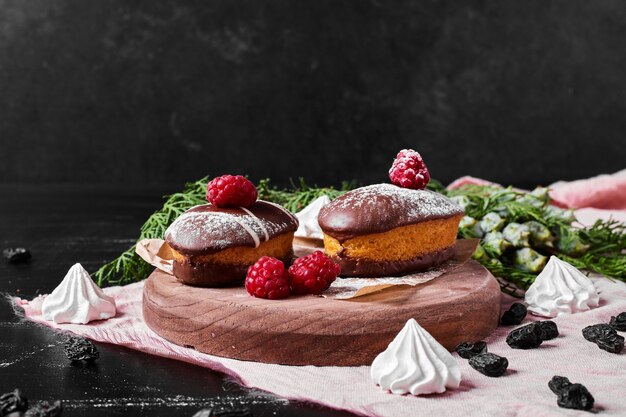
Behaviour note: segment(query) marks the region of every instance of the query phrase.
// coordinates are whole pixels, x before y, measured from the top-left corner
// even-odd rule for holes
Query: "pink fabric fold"
[[[556,318],[562,336],[533,350],[513,350],[504,342],[511,327],[499,327],[487,340],[491,352],[507,357],[510,364],[506,375],[499,378],[489,378],[472,369],[465,360],[454,354],[460,365],[463,379],[460,388],[443,394],[418,397],[393,395],[382,391],[371,382],[368,366],[356,367],[341,367],[287,366],[240,361],[205,354],[169,343],[150,330],[143,321],[141,305],[143,282],[117,287],[106,288],[105,292],[116,299],[119,314],[114,318],[85,325],[67,324],[55,324],[44,320],[41,314],[43,295],[31,301],[15,299],[17,305],[23,308],[28,319],[60,330],[70,332],[101,342],[116,344],[151,354],[179,360],[222,372],[235,378],[246,386],[270,392],[285,398],[312,402],[366,416],[405,416],[430,415],[453,416],[481,416],[490,415],[523,417],[550,416],[589,416],[585,412],[561,409],[556,406],[556,396],[547,388],[547,383],[554,374],[568,376],[572,381],[584,383],[593,395],[604,416],[626,416],[626,398],[621,393],[625,383],[626,355],[606,353],[582,337],[581,329],[587,325],[609,321],[610,317],[626,310],[626,284],[598,277],[595,283],[601,295],[601,306],[592,311]],[[513,299],[503,295],[503,305],[506,309]],[[526,322],[538,319],[531,316]]]
[[[581,330],[587,325],[608,322],[611,317],[626,310],[626,284],[599,277],[593,279],[601,298],[601,306],[591,311],[555,318],[562,336],[533,350],[513,350],[504,342],[511,327],[499,327],[487,340],[490,351],[509,358],[509,371],[501,378],[489,378],[472,369],[465,360],[458,357],[463,379],[460,388],[438,395],[420,396],[398,396],[383,392],[371,382],[368,366],[356,367],[322,367],[306,366],[296,367],[240,361],[208,355],[167,342],[147,327],[142,316],[142,282],[120,287],[105,288],[105,292],[116,299],[118,313],[115,318],[83,325],[52,323],[44,320],[41,313],[42,296],[30,301],[15,298],[15,303],[24,309],[26,318],[62,331],[70,332],[98,341],[120,345],[151,354],[180,360],[222,372],[235,378],[248,387],[264,390],[289,399],[308,401],[366,416],[409,416],[413,415],[470,416],[495,415],[513,417],[564,416],[589,416],[587,412],[557,408],[555,395],[548,389],[547,383],[553,375],[562,375],[587,386],[596,399],[596,408],[604,416],[626,416],[626,397],[622,393],[626,380],[626,353],[614,354],[603,351],[582,337]],[[576,212],[589,224],[599,217],[608,216],[626,219],[626,211],[606,210],[610,207],[626,210],[626,184],[621,172],[610,178],[601,177],[580,182],[555,184],[552,197],[566,206],[579,208],[581,203],[594,205]],[[465,183],[492,183],[470,177],[463,177],[451,185],[457,187]],[[514,300],[503,294],[503,310]],[[537,318],[529,317],[526,323]],[[593,198],[588,196],[593,189]]]
[[[550,186],[550,195],[554,201],[567,207],[576,209],[581,208],[592,208],[608,210],[626,210],[626,169],[610,175],[600,175],[595,177],[569,182],[559,182],[555,183]]]
[[[446,188],[451,190],[459,188],[464,185],[478,185],[497,186],[501,185],[490,181],[489,181],[475,177],[469,176],[463,176],[450,183]]]
[[[548,186],[553,204],[560,207],[574,209],[576,217],[580,223],[586,226],[590,226],[597,220],[615,220],[626,223],[626,169],[613,174],[605,174],[590,178],[568,182],[561,181]],[[471,176],[464,176],[454,181],[448,185],[447,189],[456,189],[464,185],[490,185],[499,186],[499,184]]]

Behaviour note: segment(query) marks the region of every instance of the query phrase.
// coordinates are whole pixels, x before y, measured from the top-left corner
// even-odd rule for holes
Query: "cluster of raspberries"
[[[291,294],[320,294],[327,289],[340,273],[340,267],[321,251],[317,251],[312,254],[298,259],[287,270],[281,260],[272,257],[263,256],[253,265],[248,268],[245,284],[246,291],[257,298],[280,299],[286,298]],[[258,193],[253,183],[241,175],[224,175],[214,179],[208,183],[206,197],[209,202],[219,207],[250,207],[255,203],[258,197]],[[428,169],[419,153],[411,149],[403,149],[397,155],[389,172],[390,179],[395,184],[403,188],[424,189],[430,180]]]
[[[259,298],[274,299],[281,299],[286,298],[291,294],[313,294],[318,295],[327,289],[340,273],[340,267],[321,251],[317,251],[309,255],[297,259],[289,268],[285,269],[283,262],[273,257],[263,256],[253,265],[249,267],[245,281],[245,287],[249,294]]]
[[[252,295],[259,298],[274,299],[282,299],[287,297],[291,294],[320,294],[327,289],[340,273],[340,267],[321,251],[317,251],[310,255],[299,258],[286,270],[283,262],[273,257],[263,256],[253,265],[248,268],[245,284],[246,290]],[[215,178],[208,183],[206,197],[209,202],[218,207],[250,207],[255,203],[258,197],[258,193],[253,183],[241,175],[224,175]]]

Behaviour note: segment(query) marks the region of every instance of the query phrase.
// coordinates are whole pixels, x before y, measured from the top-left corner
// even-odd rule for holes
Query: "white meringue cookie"
[[[586,311],[599,305],[599,296],[593,282],[574,266],[552,255],[547,264],[527,291],[525,297],[525,301],[528,306],[528,310],[537,315],[548,317],[552,317]]]
[[[459,366],[455,358],[425,330],[414,320],[414,319],[410,319],[386,349],[376,357],[371,366],[371,379],[384,390],[400,395],[410,393],[414,395],[437,393],[442,393],[448,388],[458,388],[461,380],[461,374]]]
[[[321,227],[319,226],[318,219],[319,212],[321,208],[330,202],[330,198],[324,194],[313,201],[299,212],[295,214],[299,222],[299,226],[295,233],[295,237],[301,237],[315,239],[323,239],[323,233]]]
[[[45,297],[42,306],[42,311],[44,319],[58,323],[68,323],[85,324],[91,321],[107,319],[116,316],[116,307],[114,299],[103,292],[93,281],[88,273],[78,262],[71,267],[63,280],[51,294]]]

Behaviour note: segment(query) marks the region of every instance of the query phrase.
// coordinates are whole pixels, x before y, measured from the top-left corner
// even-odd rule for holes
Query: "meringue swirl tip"
[[[600,297],[592,281],[577,268],[555,256],[551,256],[547,264],[526,292],[525,299],[529,311],[536,315],[550,318],[587,311],[599,306]]]
[[[374,383],[384,391],[399,395],[409,394],[420,395],[442,393],[448,389],[460,387],[461,375],[459,366],[455,358],[424,329],[419,325],[415,319],[410,319],[386,349],[375,358],[371,367],[371,377]]]
[[[104,293],[91,278],[89,274],[80,263],[76,263],[70,269],[62,281],[44,300],[42,304],[42,314],[45,320],[52,321],[58,324],[62,323],[85,324],[92,321],[109,319],[116,315],[116,305],[114,299]]]

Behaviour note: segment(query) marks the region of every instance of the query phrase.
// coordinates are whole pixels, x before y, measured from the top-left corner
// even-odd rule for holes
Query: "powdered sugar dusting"
[[[390,184],[376,184],[360,188],[336,200],[336,204],[331,202],[330,206],[334,209],[357,209],[366,207],[370,205],[375,201],[379,199],[384,199],[392,210],[402,210],[405,216],[411,218],[440,218],[462,213],[463,211],[459,205],[442,195],[428,190],[414,190],[400,187]],[[394,212],[393,214],[403,214]]]
[[[195,244],[199,241],[208,247],[211,246],[217,249],[224,249],[230,246],[230,239],[226,239],[226,230],[231,236],[234,232],[239,239],[244,239],[248,232],[244,229],[231,217],[223,216],[219,213],[213,212],[188,212],[183,214],[170,225],[165,234],[165,239],[175,241],[182,247],[190,246]]]
[[[290,218],[282,215],[274,216],[262,216],[254,213],[255,209],[231,209],[222,211],[209,204],[195,207],[182,214],[169,226],[165,233],[165,240],[176,247],[196,251],[218,251],[234,246],[251,246],[258,247],[260,243],[288,230],[295,230],[297,226],[290,222]],[[257,210],[267,210],[267,202],[258,202]]]
[[[244,207],[240,207],[240,208],[253,218],[253,219],[259,226],[262,230],[264,234],[265,241],[269,240],[269,235],[262,221],[256,216],[251,211]]]
[[[233,216],[233,220],[237,222],[249,235],[253,240],[254,242],[254,246],[255,248],[259,246],[260,244],[260,238],[258,234],[249,226],[247,225],[245,221],[240,220],[237,216]],[[253,215],[253,219],[255,219],[256,221],[256,219]],[[227,214],[223,214],[221,215],[225,215]]]

